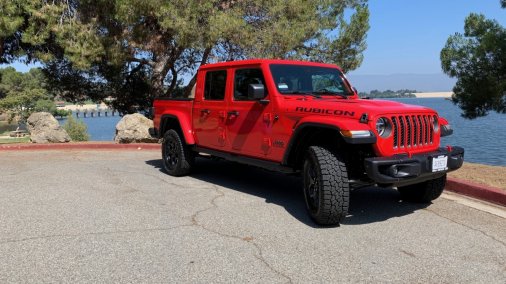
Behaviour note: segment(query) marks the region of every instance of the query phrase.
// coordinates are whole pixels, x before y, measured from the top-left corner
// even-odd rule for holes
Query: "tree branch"
[[[153,67],[155,63],[155,62],[151,60],[135,58],[136,57],[132,57],[125,59],[130,62],[134,62],[139,63],[143,65],[148,65]]]

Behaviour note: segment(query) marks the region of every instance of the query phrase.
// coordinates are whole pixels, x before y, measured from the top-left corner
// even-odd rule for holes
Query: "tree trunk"
[[[4,53],[4,43],[3,39],[0,38],[0,59],[3,57]]]
[[[189,82],[187,86],[185,87],[184,94],[185,97],[189,97],[192,89],[196,82],[197,78],[197,73],[195,73],[195,74]],[[208,58],[212,49],[213,48],[206,48],[203,53],[200,65],[207,63]]]
[[[173,92],[175,89],[177,85],[178,75],[176,69],[172,66],[170,69],[172,76],[171,84],[169,86],[166,92],[166,96],[171,97],[173,97]]]
[[[168,66],[168,62],[170,57],[167,55],[163,55],[158,57],[157,57],[153,66],[153,83],[152,87],[155,97],[159,97],[164,96],[165,93],[164,88],[164,81],[170,68],[170,66]]]

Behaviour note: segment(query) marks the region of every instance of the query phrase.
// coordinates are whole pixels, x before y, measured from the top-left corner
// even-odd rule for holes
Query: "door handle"
[[[239,116],[239,111],[238,111],[232,110],[234,111],[228,111],[227,115],[228,114],[230,116]]]
[[[201,112],[203,114],[210,114],[211,111],[208,109],[202,109]]]

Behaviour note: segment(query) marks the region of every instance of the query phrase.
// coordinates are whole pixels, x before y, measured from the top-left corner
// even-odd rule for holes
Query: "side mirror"
[[[260,100],[264,99],[266,95],[265,92],[265,88],[263,84],[249,84],[248,87],[248,99],[253,100]]]

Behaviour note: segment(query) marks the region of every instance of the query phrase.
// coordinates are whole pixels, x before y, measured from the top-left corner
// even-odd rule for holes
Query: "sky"
[[[445,44],[448,37],[456,32],[463,32],[464,20],[471,12],[484,14],[488,18],[496,19],[504,26],[506,26],[506,9],[500,9],[500,0],[424,0],[420,1],[410,0],[369,0],[370,18],[370,28],[367,39],[368,48],[364,53],[364,60],[362,66],[351,72],[350,75],[380,75],[403,74],[430,74],[443,73],[440,66],[439,53]],[[19,71],[26,72],[32,67],[21,63],[15,63],[11,65]]]
[[[367,39],[368,48],[364,53],[364,60],[361,66],[349,74],[354,75],[426,74],[442,73],[440,65],[439,54],[449,36],[457,32],[463,32],[465,18],[472,12],[484,14],[487,18],[498,20],[501,25],[506,26],[506,9],[500,9],[500,0],[424,0],[420,1],[410,0],[369,0],[370,20],[370,28]]]

